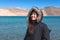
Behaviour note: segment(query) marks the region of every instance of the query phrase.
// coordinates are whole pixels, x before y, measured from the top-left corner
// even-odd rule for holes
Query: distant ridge
[[[51,7],[46,7],[41,10],[43,10],[47,13],[44,13],[48,16],[60,16],[60,8],[49,6]]]
[[[28,11],[24,9],[16,8],[0,8],[0,16],[26,16]]]
[[[18,8],[0,8],[0,16],[27,16],[27,15],[29,11],[28,9]],[[47,7],[41,9],[43,13],[44,16],[60,16],[60,8],[55,7],[51,6]]]

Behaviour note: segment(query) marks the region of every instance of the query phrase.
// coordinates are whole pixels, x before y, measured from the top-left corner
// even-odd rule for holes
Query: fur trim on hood
[[[30,15],[33,10],[37,12],[38,13],[37,22],[41,22],[43,15],[42,11],[36,7],[32,7],[34,8],[31,8],[27,16],[27,21],[29,24],[29,17]]]

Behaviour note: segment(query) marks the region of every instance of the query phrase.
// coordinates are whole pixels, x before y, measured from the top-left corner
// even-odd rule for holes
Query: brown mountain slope
[[[24,9],[14,8],[0,8],[0,16],[26,16],[28,12],[28,11]]]
[[[20,8],[0,8],[0,16],[27,16],[27,15],[29,11],[29,10],[24,9]],[[43,13],[44,16],[60,16],[60,8],[54,7],[46,7],[42,9],[41,9]]]
[[[51,16],[60,16],[60,8],[52,7],[46,7],[41,10],[44,10],[46,15]]]

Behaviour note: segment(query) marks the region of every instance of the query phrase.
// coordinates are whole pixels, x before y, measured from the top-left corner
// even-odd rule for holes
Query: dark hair
[[[38,18],[38,13],[34,10],[32,10],[29,17],[29,23],[33,23],[32,22],[31,16],[34,11],[37,15]],[[37,20],[36,19],[36,21],[37,21]]]
[[[35,10],[31,10],[33,11],[30,13],[30,17],[34,11],[37,15],[38,18],[38,14]]]
[[[32,34],[34,30],[34,25],[32,21],[31,16],[33,12],[36,12],[38,18],[38,13],[36,11],[32,10],[32,12],[30,14],[29,19],[29,23],[28,27],[29,29],[29,33]],[[37,20],[36,21],[37,23]]]

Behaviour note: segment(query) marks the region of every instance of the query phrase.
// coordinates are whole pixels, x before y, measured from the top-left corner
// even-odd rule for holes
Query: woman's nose
[[[32,15],[32,18],[35,18],[35,15]]]

